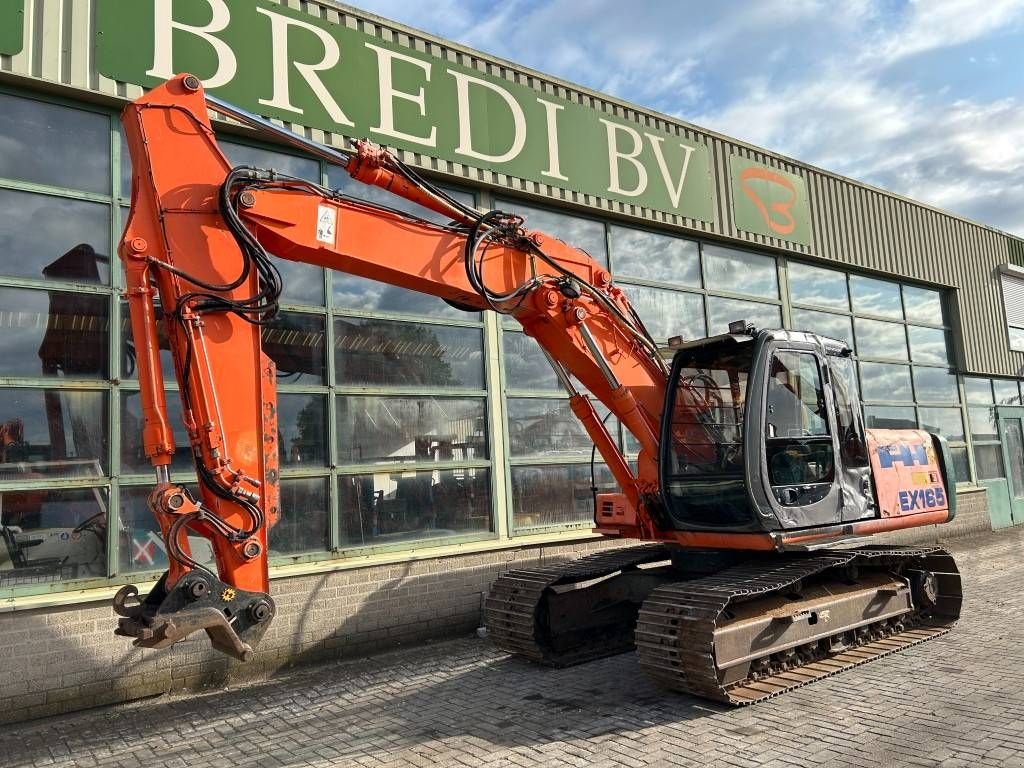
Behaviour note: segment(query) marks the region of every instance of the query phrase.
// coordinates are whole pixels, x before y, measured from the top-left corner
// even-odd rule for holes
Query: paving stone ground
[[[951,543],[965,577],[965,608],[960,625],[946,636],[746,709],[731,709],[656,688],[641,672],[633,653],[565,670],[543,669],[498,652],[485,641],[468,638],[295,671],[262,685],[96,710],[7,727],[0,731],[0,766],[143,766],[147,768],[198,766],[550,766],[639,767],[646,766],[718,766],[740,768],[915,766],[1024,766],[1024,530],[1015,530]]]

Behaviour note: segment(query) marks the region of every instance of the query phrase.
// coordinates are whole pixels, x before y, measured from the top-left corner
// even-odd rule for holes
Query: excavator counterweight
[[[944,522],[955,514],[955,484],[945,441],[924,431],[865,429],[847,344],[801,331],[754,328],[738,317],[725,334],[660,348],[609,271],[584,252],[503,211],[478,212],[446,194],[386,149],[360,141],[352,153],[319,146],[205,94],[198,78],[182,74],[137,100],[123,114],[133,169],[132,207],[121,247],[141,394],[145,450],[158,480],[148,502],[165,540],[170,569],[147,597],[126,586],[115,600],[120,632],[144,647],[163,648],[204,629],[217,649],[248,661],[276,613],[268,582],[268,531],[280,517],[275,365],[262,350],[260,328],[274,319],[282,287],[275,257],[312,264],[440,297],[458,308],[507,314],[540,345],[619,489],[595,495],[595,530],[614,541],[640,541],[639,546],[613,548],[567,565],[505,574],[496,581],[486,602],[486,621],[498,646],[542,663],[564,666],[637,647],[641,665],[666,686],[738,705],[752,702],[935,636],[951,627],[960,613],[960,580],[953,558],[938,548],[841,547],[839,542],[881,532]],[[345,167],[354,179],[384,189],[449,220],[441,224],[268,169],[231,165],[218,147],[208,109],[233,117]],[[160,365],[158,305],[173,360],[199,493],[171,482],[167,468],[175,450]],[[635,460],[626,457],[597,414],[595,400],[614,415],[640,446]],[[191,556],[189,535],[210,540],[216,571]]]

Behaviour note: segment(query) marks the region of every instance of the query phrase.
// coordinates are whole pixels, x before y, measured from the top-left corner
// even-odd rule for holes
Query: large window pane
[[[0,271],[9,276],[91,283],[109,283],[110,271],[109,247],[110,235],[110,206],[0,188]]]
[[[496,207],[501,210],[517,214],[524,217],[524,227],[528,230],[537,230],[560,239],[569,245],[585,251],[596,261],[604,265],[608,263],[604,222],[578,217],[563,213],[537,208],[514,201],[504,199],[497,201]]]
[[[843,341],[853,348],[853,336],[851,318],[845,315],[840,315],[810,310],[792,309],[793,329],[811,332],[831,338]]]
[[[708,334],[713,335],[727,332],[729,323],[741,320],[754,324],[758,329],[781,327],[781,312],[779,306],[709,296],[707,299],[709,320]]]
[[[110,195],[110,117],[0,93],[0,177],[75,189]]]
[[[868,314],[899,319],[903,319],[902,304],[899,284],[860,276],[850,276],[850,286],[853,311],[857,314]]]
[[[557,457],[589,457],[594,446],[582,423],[571,410],[568,399],[510,398],[506,402],[511,456],[516,457],[546,458]],[[610,432],[615,435],[616,423],[610,418],[606,424]],[[606,411],[598,402],[599,416]]]
[[[506,330],[502,335],[505,382],[506,389],[527,390],[542,390],[561,391],[561,385],[542,349],[536,340],[523,334]]]
[[[0,432],[3,436],[0,452],[0,481],[104,477],[107,473],[108,438],[107,393],[93,391],[14,388],[0,390]]]
[[[778,284],[775,258],[767,256],[703,243],[703,251],[706,286],[708,290],[738,293],[767,298],[778,298]]]
[[[271,323],[263,328],[261,333],[264,353],[272,359],[277,367],[278,384],[324,384],[326,379],[326,347],[325,322],[322,316],[285,312],[279,314]]]
[[[141,394],[137,391],[122,390],[120,442],[121,446],[121,474],[141,474],[152,475],[153,468],[146,456],[143,443],[143,423],[141,409]],[[181,472],[194,471],[191,448],[187,432],[184,426],[182,408],[179,393],[174,390],[167,390],[166,395],[169,422],[172,429],[175,443],[175,452],[172,458],[171,470]]]
[[[342,547],[397,544],[460,535],[487,533],[493,531],[492,522],[489,470],[482,468],[406,471],[394,470],[339,478],[340,533]]]
[[[610,229],[614,272],[617,277],[628,277],[697,287],[701,286],[699,247],[695,241],[620,226],[612,225]]]
[[[958,402],[959,398],[956,376],[944,369],[938,368],[927,368],[915,367],[913,374],[917,402],[936,402],[953,403]]]
[[[1004,478],[1005,474],[1002,453],[1000,445],[976,445],[974,449],[975,462],[979,480],[986,480]]]
[[[220,139],[219,144],[221,149],[233,165],[245,165],[266,170],[274,170],[284,174],[301,178],[320,184],[320,166],[319,161],[309,158],[272,150],[250,146]]]
[[[913,429],[917,427],[915,412],[913,407],[864,406],[865,425],[870,429]]]
[[[283,393],[278,395],[278,431],[280,466],[285,467],[305,468],[326,466],[328,462],[326,396],[315,395]]]
[[[594,501],[591,489],[591,469],[589,463],[563,465],[511,466],[513,506],[513,526],[514,530],[589,522],[594,520]],[[609,470],[598,460],[595,466],[595,478],[599,492],[614,492],[617,486]]]
[[[109,322],[109,296],[56,291],[25,290],[0,287],[0,375],[29,377],[106,378],[108,374]]]
[[[908,360],[907,343],[905,325],[856,318],[854,322],[857,342],[857,352],[860,357],[865,357],[900,360],[904,361]]]
[[[328,480],[324,478],[285,478],[280,484],[281,517],[276,525],[269,531],[269,557],[315,552],[325,552],[329,547],[328,505],[327,490]]]
[[[336,383],[343,385],[454,387],[484,389],[482,357],[482,332],[478,329],[419,324],[395,321],[352,318],[334,318],[336,353]]]
[[[927,363],[948,364],[949,358],[946,333],[944,330],[909,326],[908,331],[910,345],[911,359],[918,363]]]
[[[387,284],[382,282],[334,271],[332,275],[332,293],[335,308],[422,315],[432,317],[446,317],[462,320],[480,320],[480,312],[467,312],[454,307],[437,297]]]
[[[952,456],[952,460],[956,483],[971,483],[971,475],[967,446],[955,446],[950,449]]]
[[[30,584],[44,584],[64,580],[106,577],[107,567],[106,551],[108,492],[105,488],[11,491],[0,492],[0,589]]]
[[[324,305],[324,270],[313,265],[275,258],[274,263],[280,272],[282,281],[282,292],[280,298],[282,304],[315,306],[320,307]]]
[[[702,338],[706,335],[703,304],[703,299],[700,295],[663,289],[629,285],[621,287],[634,307],[652,336],[659,344],[663,344],[672,336],[682,336],[685,341]]]
[[[967,404],[992,404],[994,401],[993,396],[992,379],[973,377],[964,377],[963,381],[966,400]]]
[[[846,275],[841,272],[791,261],[787,266],[790,296],[792,303],[802,303],[846,311],[850,310]]]
[[[995,409],[990,407],[968,407],[968,419],[970,426],[971,437],[975,441],[983,441],[998,440]]]
[[[459,461],[486,459],[488,455],[486,423],[485,400],[479,398],[339,396],[337,400],[338,445],[340,461],[346,464],[385,462],[412,462]]]
[[[1022,403],[1016,380],[1000,379],[993,379],[992,382],[995,395],[995,400],[997,404],[1008,405],[1014,405]]]
[[[957,408],[920,408],[920,415],[921,428],[933,433],[937,433],[943,436],[948,440],[954,442],[961,442],[965,440],[965,433],[961,410]]]
[[[865,401],[896,402],[909,402],[913,400],[911,385],[910,369],[906,366],[880,363],[860,363],[861,383],[862,396]]]
[[[938,325],[943,325],[942,297],[939,291],[904,285],[903,290],[903,296],[907,321]]]

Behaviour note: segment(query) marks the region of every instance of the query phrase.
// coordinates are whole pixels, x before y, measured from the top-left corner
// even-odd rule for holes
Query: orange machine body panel
[[[948,494],[930,433],[920,430],[903,430],[873,429],[867,431],[868,446],[878,505],[882,519],[948,512]]]

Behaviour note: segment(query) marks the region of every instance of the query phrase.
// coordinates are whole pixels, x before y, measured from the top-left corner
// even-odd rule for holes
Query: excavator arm
[[[132,209],[119,251],[126,271],[126,288],[141,391],[145,451],[156,472],[156,486],[148,502],[164,538],[170,567],[156,587],[141,601],[135,587],[124,587],[115,600],[120,632],[146,647],[165,647],[202,628],[220,650],[246,660],[274,616],[274,604],[268,593],[267,533],[280,516],[275,365],[261,350],[261,327],[274,318],[281,287],[273,256],[338,270],[439,297],[466,310],[493,310],[513,316],[544,350],[571,397],[570,402],[622,490],[608,501],[620,511],[621,534],[653,539],[658,513],[658,431],[669,375],[655,344],[607,270],[584,252],[547,235],[525,229],[522,218],[495,211],[482,214],[451,199],[389,153],[365,142],[345,164],[350,174],[452,219],[446,226],[352,198],[308,181],[254,168],[234,168],[219,149],[208,114],[209,103],[197,78],[182,74],[127,107],[122,121],[133,164]],[[157,307],[162,311],[199,483],[198,496],[170,481],[168,466],[175,451],[158,348]],[[602,402],[637,439],[641,452],[634,471],[597,414],[590,396]],[[188,534],[211,540],[217,573],[192,558]]]

